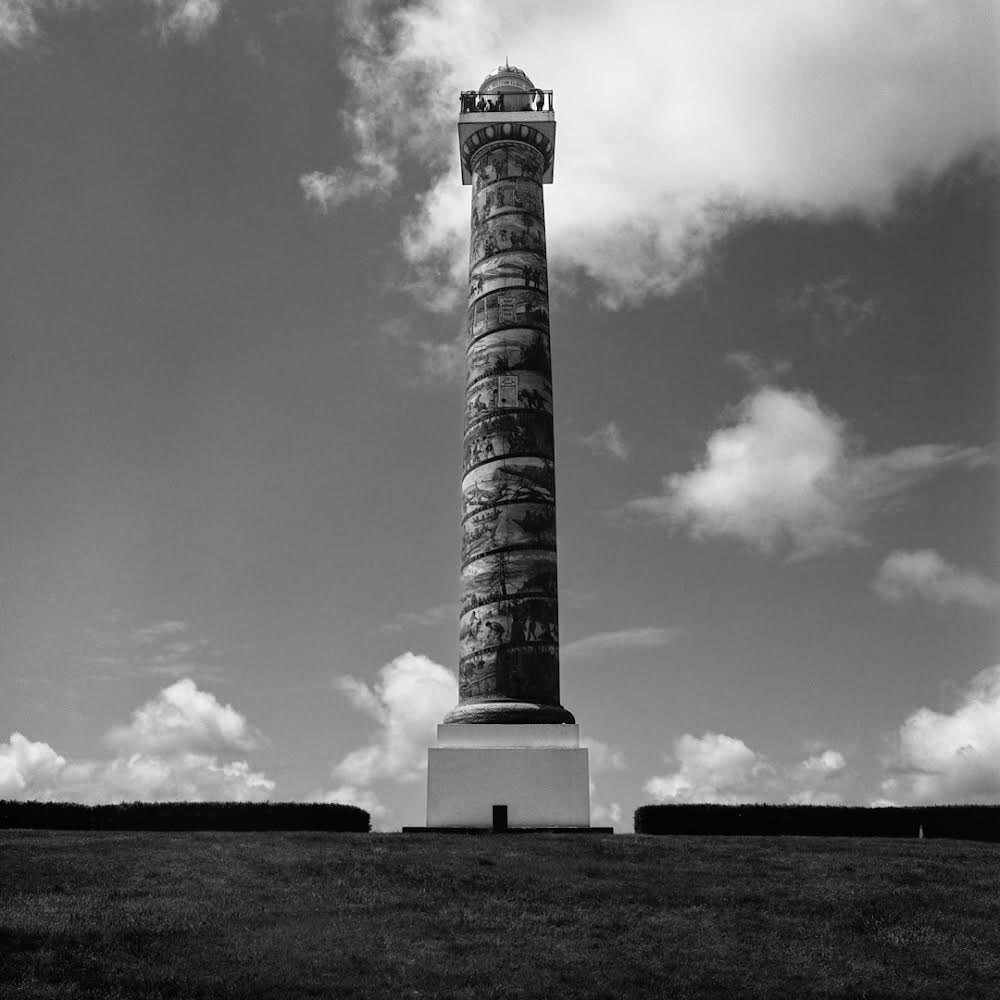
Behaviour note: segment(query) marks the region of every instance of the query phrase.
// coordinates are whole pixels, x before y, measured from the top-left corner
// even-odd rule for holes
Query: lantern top
[[[530,91],[534,89],[533,83],[524,71],[519,68],[507,64],[500,66],[486,77],[479,89],[479,93],[505,93]]]

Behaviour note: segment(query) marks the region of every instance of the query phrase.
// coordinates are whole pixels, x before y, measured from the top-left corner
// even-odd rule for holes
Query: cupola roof
[[[533,83],[524,71],[517,67],[507,64],[500,66],[486,77],[479,89],[480,93],[528,91],[535,89]]]

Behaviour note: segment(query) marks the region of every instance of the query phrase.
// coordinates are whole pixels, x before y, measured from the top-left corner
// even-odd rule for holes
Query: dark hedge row
[[[160,803],[137,802],[94,806],[72,803],[0,800],[0,828],[87,830],[226,830],[230,831],[301,830],[349,832],[369,832],[370,814],[352,805],[307,803],[184,802]]]
[[[1000,842],[1000,805],[969,805],[910,807],[865,807],[786,805],[724,805],[694,804],[690,805],[644,805],[634,812],[635,833],[661,835],[756,835],[831,836],[912,838],[920,836],[921,827],[925,837],[962,839]]]

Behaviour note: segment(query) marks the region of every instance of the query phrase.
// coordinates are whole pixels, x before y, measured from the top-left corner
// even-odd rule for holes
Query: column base
[[[577,725],[445,725],[438,726],[438,747],[428,750],[427,828],[461,830],[494,828],[494,806],[505,806],[507,829],[559,830],[590,827],[588,749],[579,747],[579,733]]]
[[[548,705],[508,700],[477,702],[458,705],[445,716],[444,724],[488,724],[492,723],[505,725],[536,724],[550,725],[554,724],[575,725],[575,718],[569,711],[558,705]]]

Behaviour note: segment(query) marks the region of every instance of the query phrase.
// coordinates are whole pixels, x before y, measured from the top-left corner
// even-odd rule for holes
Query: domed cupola
[[[534,90],[534,85],[522,69],[505,64],[489,74],[485,79],[479,89],[479,93],[507,93],[528,92]]]

